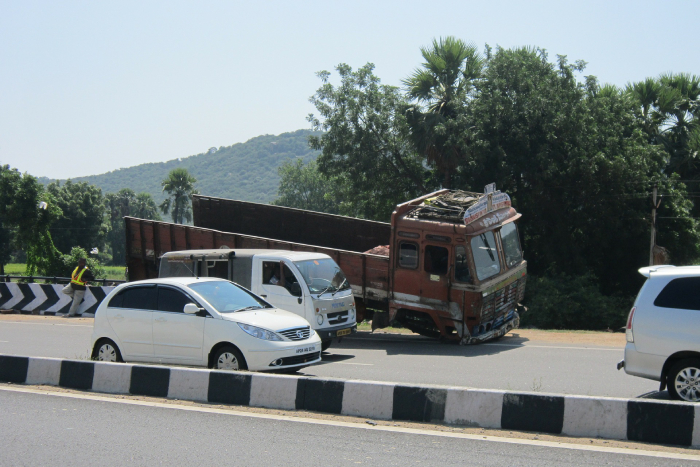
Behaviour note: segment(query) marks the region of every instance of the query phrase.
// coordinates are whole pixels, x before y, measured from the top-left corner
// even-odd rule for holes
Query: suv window
[[[153,310],[157,309],[157,295],[155,286],[150,286],[148,287],[133,287],[125,289],[112,299],[109,304],[110,307],[140,309]]]
[[[161,311],[183,313],[184,307],[187,303],[196,303],[196,302],[183,293],[177,290],[165,287],[158,287],[158,310]]]
[[[668,283],[660,293],[653,304],[658,307],[696,310],[700,310],[700,277],[688,277],[675,279]]]

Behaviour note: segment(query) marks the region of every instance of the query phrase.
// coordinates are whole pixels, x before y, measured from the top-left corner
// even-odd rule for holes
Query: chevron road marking
[[[20,289],[17,283],[7,283],[6,285],[12,295],[12,298],[4,304],[3,303],[3,308],[8,309],[12,309],[18,303],[24,299],[24,295]]]
[[[50,312],[57,312],[70,303],[73,299],[68,295],[62,293],[60,289],[57,293],[58,297],[58,302],[46,310]]]
[[[89,288],[85,293],[83,301],[78,309],[78,313],[83,313],[97,303],[97,300]]]
[[[32,311],[37,308],[46,301],[47,297],[42,287],[35,287],[32,291],[35,297],[32,301],[22,308],[22,310]]]

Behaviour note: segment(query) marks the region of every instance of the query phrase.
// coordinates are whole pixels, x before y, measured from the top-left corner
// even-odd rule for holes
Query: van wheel
[[[216,352],[213,362],[214,362],[213,368],[217,370],[226,370],[230,371],[247,370],[247,365],[244,358],[238,349],[231,346],[224,346]]]
[[[117,346],[114,342],[109,339],[104,338],[97,342],[93,350],[92,358],[93,360],[111,362],[123,362],[121,354]]]
[[[324,339],[323,341],[322,339],[321,345],[322,351],[326,351],[330,347],[332,343],[332,339]]]
[[[671,399],[688,401],[689,402],[696,402],[700,401],[700,359],[685,359],[673,365],[670,370],[667,377],[667,384],[669,395]]]

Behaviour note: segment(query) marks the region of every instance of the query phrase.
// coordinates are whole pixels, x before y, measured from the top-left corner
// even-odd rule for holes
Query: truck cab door
[[[426,244],[423,250],[423,262],[421,274],[421,297],[439,300],[443,301],[447,301],[448,274],[450,270],[449,250],[447,246]]]
[[[295,313],[302,317],[306,318],[305,314],[302,285],[303,283],[296,274],[293,267],[286,264],[282,261],[274,260],[261,260],[261,266],[258,271],[259,275],[259,295],[276,307]]]

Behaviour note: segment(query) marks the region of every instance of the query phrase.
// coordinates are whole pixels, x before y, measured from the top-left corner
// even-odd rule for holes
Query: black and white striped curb
[[[231,372],[175,367],[153,366],[0,355],[0,382],[52,385],[75,389],[109,393],[138,395],[204,402],[292,410],[304,410],[377,419],[443,423],[469,426],[567,435],[571,436],[628,440],[687,446],[700,446],[700,405],[662,401],[542,394],[360,381],[314,378],[261,373]]]
[[[0,309],[14,310],[27,313],[37,312],[42,315],[54,315],[68,312],[72,302],[72,298],[61,291],[66,285],[54,284],[20,283],[10,283],[0,282]],[[81,314],[93,314],[106,295],[111,292],[114,286],[89,286],[78,311]]]

